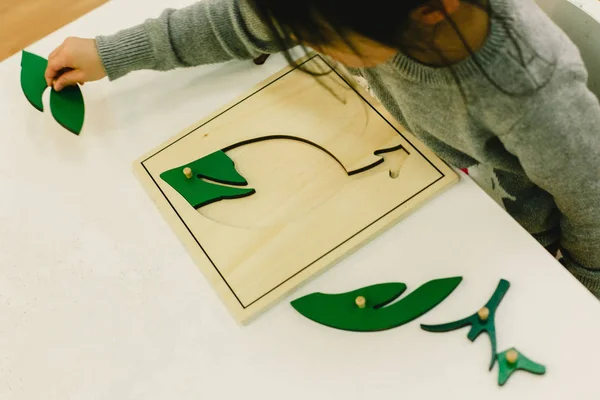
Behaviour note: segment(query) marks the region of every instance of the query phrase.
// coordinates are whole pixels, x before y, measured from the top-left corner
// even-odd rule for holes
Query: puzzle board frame
[[[416,209],[426,201],[454,184],[458,181],[458,175],[429,149],[396,121],[379,102],[375,99],[363,88],[343,69],[333,66],[319,55],[310,54],[298,62],[299,66],[308,65],[312,62],[328,68],[334,74],[332,79],[338,79],[346,85],[344,89],[355,95],[364,103],[366,111],[399,135],[395,137],[402,143],[402,149],[408,153],[412,160],[418,159],[423,170],[423,165],[440,175],[424,183],[420,189],[406,198],[399,199],[391,209],[385,209],[373,220],[359,230],[350,232],[334,246],[305,265],[291,269],[287,277],[276,284],[266,288],[250,301],[241,299],[239,295],[240,291],[229,282],[223,267],[217,264],[206,245],[191,228],[193,221],[185,215],[183,208],[190,207],[175,198],[177,194],[164,187],[164,181],[159,184],[160,178],[159,173],[150,171],[154,167],[148,167],[165,151],[172,151],[174,145],[207,127],[221,116],[252,99],[257,102],[256,97],[266,88],[291,76],[295,79],[305,79],[293,74],[307,75],[296,67],[289,66],[258,84],[236,99],[147,153],[134,162],[134,173],[161,213],[234,318],[241,324],[246,324],[307,280],[331,266],[354,251]],[[317,84],[317,78],[309,77]]]

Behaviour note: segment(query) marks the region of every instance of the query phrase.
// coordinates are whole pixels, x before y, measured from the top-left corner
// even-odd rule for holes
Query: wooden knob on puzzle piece
[[[355,300],[356,305],[360,308],[362,309],[365,308],[366,304],[366,299],[362,296],[358,296]]]
[[[191,168],[187,167],[183,169],[183,172],[187,179],[188,177],[188,179],[192,178],[192,172]]]
[[[506,354],[505,356],[508,363],[511,364],[515,364],[519,356],[517,351],[515,350],[509,350]]]
[[[478,315],[479,317],[482,321],[486,321],[489,317],[489,310],[487,307],[483,307],[478,311]]]

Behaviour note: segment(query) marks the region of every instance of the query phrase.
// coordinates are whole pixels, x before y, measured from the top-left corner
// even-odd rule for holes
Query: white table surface
[[[84,86],[87,114],[83,134],[78,138],[57,125],[50,115],[33,110],[22,94],[19,83],[20,54],[0,64],[0,360],[0,400],[138,399],[430,399],[599,399],[598,362],[600,351],[600,303],[467,177],[350,257],[306,285],[247,327],[237,326],[131,173],[131,161],[283,67],[283,58],[273,57],[261,68],[247,62],[162,73],[142,72],[112,83],[105,81]],[[330,329],[307,320],[292,309],[288,301],[313,291],[339,292],[379,282],[402,281],[411,290],[430,279],[461,275],[465,280],[447,300],[419,320],[388,332],[359,334]],[[441,334],[423,332],[418,324],[445,322],[472,314],[488,300],[501,277],[512,284],[497,313],[498,350],[514,346],[548,367],[545,377],[517,372],[502,389],[497,386],[497,367],[489,373],[490,345],[485,335],[472,344],[466,337],[467,329]],[[181,7],[192,0],[114,0],[27,49],[45,56],[68,35],[88,36],[112,32],[158,14],[165,7]]]

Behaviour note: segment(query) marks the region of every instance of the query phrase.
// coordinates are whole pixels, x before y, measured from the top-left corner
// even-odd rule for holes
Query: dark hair
[[[280,33],[275,37],[282,49],[289,48],[293,43],[291,36],[295,36],[299,42],[321,45],[329,43],[333,39],[345,39],[349,33],[357,33],[390,47],[405,51],[410,46],[415,46],[415,36],[410,34],[414,31],[414,24],[410,17],[411,12],[424,5],[444,11],[440,0],[372,0],[368,2],[352,0],[297,0],[293,1],[271,0],[250,0],[258,14],[272,31]],[[487,0],[470,0],[471,3],[487,3]]]
[[[499,90],[508,95],[515,96],[526,96],[532,93],[512,93],[500,87],[478,61],[474,51],[470,47],[458,27],[447,13],[440,0],[372,0],[367,2],[354,0],[250,0],[255,11],[272,33],[274,40],[290,64],[296,65],[288,50],[298,44],[324,45],[334,40],[343,40],[347,46],[360,56],[347,38],[349,33],[356,33],[389,47],[395,48],[409,56],[416,51],[434,53],[441,61],[446,60],[444,53],[433,44],[434,28],[428,29],[410,18],[411,13],[419,7],[426,6],[444,13],[447,21],[454,30],[468,53],[487,79]],[[522,66],[529,73],[518,43],[508,21],[502,20],[501,16],[495,15],[489,0],[461,0],[485,11],[491,19],[495,17],[503,24],[508,36],[519,50]],[[462,97],[466,100],[465,94],[461,88],[459,80],[452,70],[452,62],[447,62],[444,66],[449,67],[460,90]]]

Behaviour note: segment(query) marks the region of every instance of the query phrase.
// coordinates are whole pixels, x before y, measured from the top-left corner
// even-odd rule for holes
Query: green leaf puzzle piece
[[[76,85],[65,88],[59,92],[51,88],[50,99],[50,106],[53,117],[59,124],[70,131],[75,134],[79,134],[82,128],[85,114],[85,106],[81,89]],[[47,60],[39,56],[23,50],[22,55],[20,81],[23,93],[32,106],[40,111],[44,111],[42,96],[48,86],[45,80],[45,71],[48,64]]]
[[[326,326],[343,330],[359,332],[371,332],[391,329],[407,323],[424,314],[436,306],[452,293],[462,280],[462,276],[438,279],[427,282],[402,299],[392,304],[406,289],[406,285],[402,283],[386,283],[369,286],[349,292],[336,294],[313,293],[295,300],[290,303],[298,312],[307,318]],[[357,297],[362,297],[366,300],[364,308],[360,308],[356,302]]]
[[[44,77],[46,68],[48,63],[46,59],[26,51],[22,52],[20,81],[22,90],[25,96],[32,106],[43,113],[44,109],[42,98],[44,92],[48,86]]]
[[[63,88],[60,92],[58,92],[52,89],[50,95],[50,106],[52,114],[55,120],[62,126],[73,133],[78,135],[81,131],[83,125],[85,113],[85,106],[81,89],[76,85]]]
[[[223,151],[219,150],[206,156],[192,162],[164,172],[159,176],[181,195],[192,207],[197,208],[225,199],[234,199],[248,196],[256,192],[250,188],[240,188],[225,186],[205,181],[205,179],[220,183],[241,186],[247,185],[245,178],[238,173],[232,160]],[[192,172],[192,178],[187,178],[183,171],[186,168],[190,168]]]
[[[180,168],[188,167],[191,168],[193,173],[199,177],[211,180],[215,182],[232,185],[243,186],[247,185],[248,183],[244,177],[237,172],[234,162],[231,159],[224,151],[220,150],[212,153]]]
[[[489,369],[491,370],[496,360],[496,349],[497,347],[495,325],[495,314],[498,307],[505,294],[510,287],[510,283],[502,278],[499,283],[495,291],[490,299],[484,307],[488,313],[487,318],[481,318],[478,312],[470,316],[463,319],[448,323],[435,325],[430,325],[422,324],[421,328],[430,332],[446,332],[462,328],[471,325],[471,328],[467,336],[469,340],[474,341],[481,333],[486,332],[490,338],[492,353],[492,358]]]
[[[537,363],[529,359],[519,352],[516,348],[511,348],[497,355],[498,364],[499,366],[498,383],[501,387],[506,383],[511,375],[518,370],[523,370],[534,374],[541,375],[545,374],[546,370],[545,366]],[[516,351],[518,355],[516,362],[512,364],[507,360],[506,355],[510,350]]]

